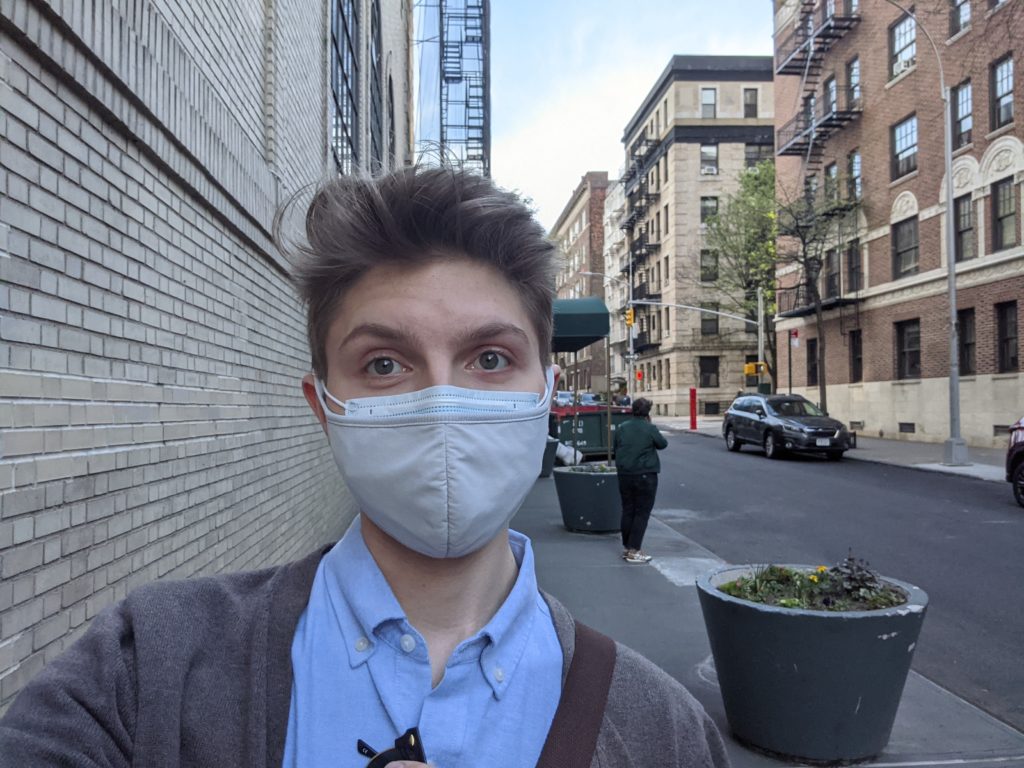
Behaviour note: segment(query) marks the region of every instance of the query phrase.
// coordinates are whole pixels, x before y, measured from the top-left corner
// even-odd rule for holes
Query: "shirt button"
[[[355,644],[355,649],[359,652],[364,652],[370,647],[370,643],[366,637],[360,637]]]
[[[415,649],[416,645],[415,639],[410,634],[403,634],[400,639],[400,644],[403,651],[409,653]]]
[[[503,682],[505,676],[503,670],[500,666],[495,668],[493,673],[495,680],[499,683]]]

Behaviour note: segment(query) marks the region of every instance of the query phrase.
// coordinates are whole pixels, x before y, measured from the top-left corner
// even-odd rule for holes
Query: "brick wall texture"
[[[165,0],[0,0],[0,597],[0,712],[30,677],[80,635],[91,617],[145,581],[260,567],[292,559],[338,537],[354,512],[322,434],[299,391],[299,379],[309,368],[304,313],[286,278],[288,263],[270,240],[275,211],[293,192],[333,172],[326,159],[327,5],[319,0],[172,2]],[[407,16],[400,0],[384,3],[384,24],[402,25]],[[398,105],[399,146],[407,145],[407,101]],[[399,94],[409,93],[401,66],[395,73]],[[388,33],[404,44],[406,31]]]

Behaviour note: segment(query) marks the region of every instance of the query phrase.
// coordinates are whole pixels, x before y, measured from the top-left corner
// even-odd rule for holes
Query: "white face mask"
[[[434,558],[460,557],[480,549],[506,527],[539,476],[548,428],[549,403],[553,386],[553,369],[548,369],[545,394],[475,390],[442,385],[407,394],[338,401],[317,379],[316,390],[326,415],[328,437],[338,468],[360,508],[385,533],[409,548]],[[342,416],[327,409],[325,397],[346,410]]]

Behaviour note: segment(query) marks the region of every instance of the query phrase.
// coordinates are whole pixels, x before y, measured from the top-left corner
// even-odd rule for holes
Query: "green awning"
[[[555,299],[554,304],[554,329],[552,347],[552,352],[574,352],[608,336],[610,329],[609,311],[603,301],[595,296],[576,299]]]

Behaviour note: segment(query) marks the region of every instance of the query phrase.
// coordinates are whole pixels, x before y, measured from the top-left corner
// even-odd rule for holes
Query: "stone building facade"
[[[632,283],[632,296],[636,310],[633,378],[635,391],[652,400],[657,415],[683,415],[689,410],[689,388],[696,388],[701,413],[718,414],[746,384],[742,365],[757,358],[756,325],[698,310],[728,311],[728,298],[718,284],[717,257],[705,244],[706,220],[718,210],[718,202],[737,190],[740,171],[772,156],[773,90],[771,57],[674,56],[625,129],[626,170],[621,181],[626,200],[620,223],[627,233],[626,247],[607,268]],[[628,340],[624,333],[614,353],[627,353]]]
[[[603,295],[602,278],[604,259],[604,212],[608,178],[607,171],[590,171],[583,176],[549,234],[549,238],[559,247],[560,265],[556,277],[557,298],[566,299]],[[558,388],[581,392],[606,393],[608,379],[606,367],[605,341],[601,341],[584,348],[577,353],[560,354],[556,361],[563,368]]]
[[[275,212],[294,192],[340,170],[340,136],[347,136],[350,168],[405,163],[409,156],[409,6],[400,0],[345,2],[318,0],[219,0],[201,3],[52,0],[0,1],[0,495],[0,711],[40,668],[81,635],[91,617],[145,581],[261,567],[297,557],[339,536],[354,512],[323,437],[300,393],[299,380],[310,368],[304,313],[289,283],[289,263],[271,240]],[[343,27],[348,52],[333,53]],[[337,107],[342,84],[350,101]]]
[[[1017,2],[924,0],[913,7],[918,22],[882,0],[813,3],[776,2],[776,67],[777,164],[780,193],[809,185],[820,190],[833,186],[835,198],[851,203],[851,211],[838,219],[823,256],[818,285],[824,300],[825,339],[820,340],[806,289],[807,274],[788,266],[780,270],[779,310],[779,387],[819,400],[817,380],[825,379],[829,411],[864,434],[938,442],[949,437],[950,315],[947,284],[950,247],[945,236],[944,119],[937,60],[924,32],[937,42],[954,106],[953,167],[956,237],[953,245],[959,331],[961,433],[970,445],[1005,446],[1005,427],[1024,414],[1024,380],[1020,374],[1021,328],[1024,323],[1024,246],[1021,223],[1024,147],[1022,140],[1022,90],[1014,84],[1013,69],[1021,67],[1024,11]],[[824,343],[825,368],[819,372],[815,352]],[[792,380],[788,375],[787,354],[792,358]],[[798,346],[785,347],[794,332]]]

